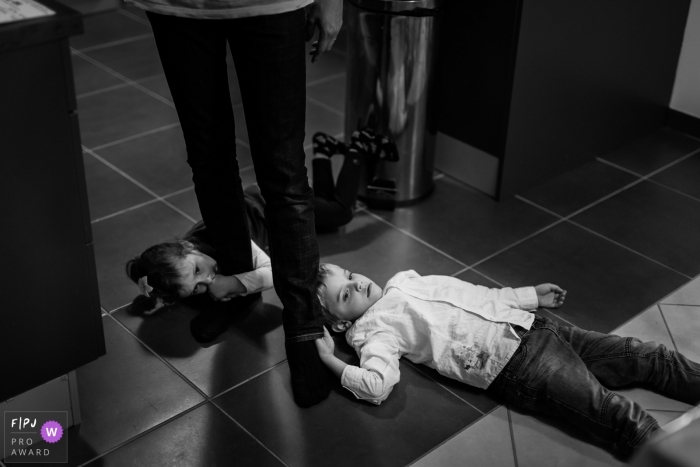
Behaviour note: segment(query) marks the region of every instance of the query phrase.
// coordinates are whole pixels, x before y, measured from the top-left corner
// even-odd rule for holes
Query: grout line
[[[659,409],[647,409],[645,408],[646,411],[656,412],[675,413],[683,414],[687,412],[686,411],[680,410]]]
[[[696,201],[700,202],[700,198],[690,195],[672,187],[657,181],[656,180],[648,179],[647,181],[653,184],[661,187],[680,195],[693,200]]]
[[[117,13],[130,18],[142,24],[146,25],[150,27],[151,26],[150,21],[144,19],[122,8],[121,8],[117,10]]]
[[[132,332],[122,323],[111,314],[106,315],[113,320],[129,334],[155,356],[159,360],[183,380],[205,399],[205,402],[210,400],[206,393],[197,386],[169,362],[157,353],[137,336]]]
[[[688,304],[681,304],[667,303],[660,301],[657,303],[660,305],[679,306],[684,307],[691,307],[700,308],[700,304],[696,305]],[[684,285],[688,285],[688,282],[687,284]]]
[[[130,207],[99,218],[93,220],[89,223],[94,224],[106,220],[131,211],[155,203],[159,201],[158,199],[154,199],[147,201]]]
[[[77,467],[83,467],[87,466],[93,462],[104,457],[114,451],[156,430],[170,422],[182,417],[210,402],[206,400],[204,400],[181,412],[132,437],[122,442],[100,454],[82,463]]]
[[[564,222],[564,219],[559,219],[553,223],[540,229],[521,239],[491,254],[472,264],[470,267],[473,268],[498,255],[520,244],[561,223]]]
[[[633,249],[624,245],[605,236],[593,230],[575,222],[571,220],[567,219],[566,223],[567,222],[580,228],[586,231],[610,242],[620,247],[638,255],[648,260],[674,272],[690,280],[693,278],[664,264]]]
[[[117,90],[129,86],[128,82],[115,85],[80,94],[76,96],[76,99],[80,99],[91,96],[101,94],[107,92]],[[145,83],[165,76],[161,73],[137,80],[135,81],[138,83]]]
[[[107,314],[111,315],[116,312],[120,310],[129,306],[132,302],[129,302],[129,303],[119,306],[111,311],[107,312]]]
[[[147,136],[159,133],[180,126],[179,122],[169,124],[162,127],[157,128],[123,138],[107,143],[91,148],[92,151],[96,151],[100,150],[117,145]]]
[[[411,233],[397,226],[381,217],[366,209],[364,210],[367,214],[384,223],[422,244],[464,267],[469,268],[469,266],[437,248],[427,242],[423,240]]]
[[[129,43],[153,37],[153,33],[144,34],[130,37],[114,41],[96,45],[78,50],[82,53],[86,53],[102,49],[120,45]]]
[[[90,224],[93,224],[116,216],[145,206],[159,201],[158,199],[154,199],[149,201],[135,205],[130,207],[96,219],[92,220]],[[193,190],[195,186],[191,186],[186,188],[173,192],[163,196],[162,198],[165,199],[187,192]]]
[[[446,391],[466,404],[471,407],[478,412],[484,417],[485,413],[461,397],[456,394],[451,390],[443,385],[431,376],[418,367],[418,365],[406,359],[404,359],[407,364],[412,367]]]
[[[256,437],[251,433],[229,414],[213,401],[210,401],[210,403],[220,410],[220,411],[237,425],[247,434],[268,452],[280,462],[284,466],[288,467],[290,466],[286,463],[269,448]]]
[[[646,179],[650,178],[659,173],[689,158],[699,153],[700,153],[700,148],[699,148],[683,156],[678,159],[667,164],[653,171],[646,175],[641,175],[623,167],[599,157],[596,158],[598,161],[609,165],[618,169],[623,170],[641,177],[641,178]]]
[[[345,72],[342,72],[337,74],[328,76],[306,83],[306,88],[310,87],[340,78],[346,74]]]
[[[175,107],[173,102],[146,88],[135,81],[130,79],[114,70],[82,53],[74,49],[71,49],[72,52],[96,66],[136,88],[168,106],[175,109]]]
[[[672,333],[666,319],[662,308],[660,304],[657,303],[656,305],[661,315],[672,342],[674,346],[676,352],[679,352],[678,348]]]
[[[125,83],[115,85],[93,91],[87,92],[82,94],[76,95],[76,99],[78,100],[107,92],[124,88],[129,86],[129,84]]]
[[[587,209],[608,197],[604,198],[573,213],[563,217],[541,206],[516,194],[516,198],[524,202],[560,218],[560,222],[567,222],[620,247],[636,254],[646,259],[672,271],[690,279],[693,279],[691,277],[664,264],[656,260],[618,242],[606,236],[580,224],[572,220],[571,217]],[[640,180],[628,186],[639,183],[644,180]]]
[[[183,211],[178,208],[171,203],[148,188],[123,171],[89,149],[88,149],[83,146],[83,150],[102,162],[133,183],[154,197],[192,222],[196,223],[197,221]]]
[[[510,407],[506,406],[506,409],[508,418],[508,422],[511,438],[511,443],[513,452],[514,462],[514,466],[517,467],[519,466],[518,462],[516,445],[514,437],[515,438],[513,429],[512,424],[512,420]]]
[[[429,455],[435,452],[451,441],[462,433],[474,426],[486,417],[490,415],[502,406],[499,404],[491,410],[482,416],[464,426],[454,433],[447,438],[433,446],[406,465],[406,467],[410,467],[415,465],[424,459]]]
[[[315,105],[324,109],[341,117],[345,117],[345,113],[330,106],[318,100],[307,95],[306,98],[308,102],[315,104]]]
[[[451,277],[455,277],[471,269],[471,268],[467,266],[450,275]]]
[[[272,370],[273,370],[287,362],[286,358],[281,361],[267,369],[262,371],[235,385],[211,397],[211,399],[217,398],[227,393],[260,376]]]

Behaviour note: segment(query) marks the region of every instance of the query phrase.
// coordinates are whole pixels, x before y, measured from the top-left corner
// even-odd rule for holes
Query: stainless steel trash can
[[[345,141],[349,143],[352,132],[367,126],[379,133],[393,138],[397,145],[400,158],[398,162],[381,162],[375,167],[369,165],[360,186],[360,198],[369,202],[378,192],[370,188],[373,178],[395,182],[394,198],[397,205],[411,204],[429,195],[434,188],[433,175],[436,128],[434,116],[435,97],[434,86],[437,18],[444,0],[350,0],[348,11],[348,45]]]

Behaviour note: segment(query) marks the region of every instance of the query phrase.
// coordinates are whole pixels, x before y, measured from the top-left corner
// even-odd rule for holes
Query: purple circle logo
[[[58,442],[62,438],[63,432],[63,428],[57,421],[49,420],[43,424],[40,431],[43,439],[45,441],[52,444]]]

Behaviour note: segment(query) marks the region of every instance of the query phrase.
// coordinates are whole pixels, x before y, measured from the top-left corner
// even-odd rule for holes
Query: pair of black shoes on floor
[[[229,326],[234,319],[242,319],[256,309],[258,305],[262,302],[261,293],[255,293],[241,297],[237,297],[225,302],[206,300],[206,304],[202,304],[203,311],[190,321],[190,330],[193,337],[199,344],[208,344],[214,341],[227,330]],[[204,302],[207,297],[203,295],[201,301]]]
[[[353,133],[350,144],[346,146],[344,143],[327,134],[322,132],[318,132],[313,135],[312,140],[313,153],[324,155],[330,158],[334,155],[338,154],[342,154],[346,156],[349,154],[364,154],[369,161],[380,161],[395,162],[399,160],[398,150],[394,141],[387,136],[379,135],[368,127],[361,130],[358,130]]]

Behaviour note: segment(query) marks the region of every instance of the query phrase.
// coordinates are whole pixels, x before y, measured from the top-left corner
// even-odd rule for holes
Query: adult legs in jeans
[[[675,397],[696,393],[700,379],[697,364],[666,354],[660,359],[650,354],[661,353],[660,346],[653,344],[655,352],[631,352],[628,343],[633,340],[583,331],[579,329],[560,326],[548,319],[538,317],[530,330],[524,336],[520,347],[506,367],[489,388],[515,406],[549,415],[562,417],[615,444],[624,452],[630,452],[659,428],[657,422],[637,404],[603,386],[596,376],[617,371],[620,377],[608,378],[605,382],[613,387],[635,383],[650,383],[658,388],[665,385],[657,383],[662,377],[675,380],[667,386],[678,388],[666,393]],[[597,362],[590,370],[578,352],[585,351],[585,360]],[[627,363],[621,362],[621,358],[626,358]],[[608,367],[604,360],[613,365]]]
[[[226,41],[230,45],[240,84],[254,165],[265,203],[265,215],[269,228],[269,239],[275,288],[284,306],[283,321],[295,400],[301,406],[311,405],[327,397],[330,387],[325,370],[316,352],[313,340],[323,335],[314,288],[318,264],[313,212],[310,202],[312,194],[306,178],[303,148],[305,112],[305,94],[304,11],[299,10],[288,13],[231,20],[201,20],[149,14],[164,69],[183,129],[196,192],[204,221],[211,232],[225,275],[250,270],[251,253],[240,246],[250,243],[245,216],[245,206],[235,155],[235,134],[226,73]]]

